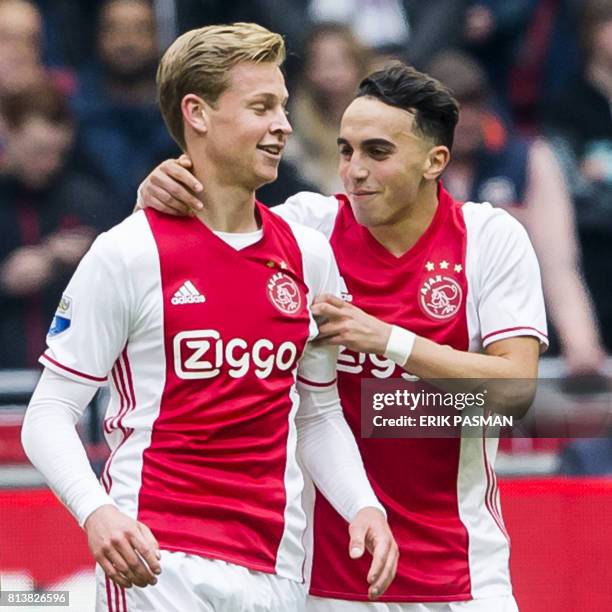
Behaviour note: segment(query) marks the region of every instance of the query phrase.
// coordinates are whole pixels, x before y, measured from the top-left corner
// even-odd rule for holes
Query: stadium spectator
[[[0,96],[19,91],[41,80],[44,76],[44,68],[41,61],[41,52],[40,41],[42,33],[42,23],[40,14],[35,6],[27,0],[0,0]]]
[[[368,0],[310,0],[308,9],[311,19],[316,23],[321,21],[342,23],[352,28],[360,42],[364,45],[372,48],[378,53],[390,53],[404,57],[417,67],[423,67],[435,53],[460,43],[462,36],[462,26],[468,0],[432,0],[425,2],[418,0],[379,0],[375,2]]]
[[[342,114],[353,97],[356,87],[368,69],[368,51],[358,43],[348,26],[332,23],[323,23],[313,27],[305,43],[303,69],[299,87],[291,102],[291,117],[294,133],[287,145],[287,157],[298,167],[303,178],[325,193],[332,193],[342,188],[337,173],[338,156],[336,138]]]
[[[500,101],[505,102],[507,97],[511,69],[526,27],[533,10],[533,0],[516,0],[509,2],[502,0],[476,0],[470,3],[465,15],[463,47],[479,60],[487,72],[491,86]]]
[[[112,222],[122,219],[132,207],[134,192],[151,164],[178,150],[166,131],[155,100],[155,69],[158,57],[154,14],[149,0],[107,0],[101,7],[97,42],[98,62],[80,73],[79,91],[73,102],[79,122],[79,147],[93,164],[114,195],[116,207],[121,212]]]
[[[485,73],[479,64],[468,56],[459,52],[447,51],[435,58],[429,69],[431,74],[449,86],[461,104],[461,116],[456,132],[453,161],[444,173],[444,182],[454,196],[465,201],[487,201],[510,212],[526,226],[540,260],[546,299],[569,374],[575,375],[597,372],[602,364],[604,355],[590,297],[582,279],[572,204],[564,176],[549,145],[542,139],[531,140],[517,134],[510,124],[504,122],[496,112]]]
[[[585,4],[581,28],[581,36],[586,60],[579,73],[555,103],[550,105],[544,117],[544,129],[553,142],[573,197],[582,252],[582,259],[586,281],[593,296],[607,350],[612,352],[612,285],[610,281],[610,263],[612,259],[612,114],[610,104],[612,97],[612,4],[606,0],[591,0]]]
[[[576,24],[578,20],[583,0],[530,0],[531,14],[516,47],[512,64],[510,69],[507,89],[504,93],[509,103],[514,121],[522,131],[531,134],[537,132],[539,114],[546,103],[556,98],[568,84],[578,65],[579,48]]]
[[[65,98],[51,83],[43,82],[3,98],[0,111],[6,124],[6,155],[5,172],[0,183],[0,303],[0,367],[34,367],[44,344],[44,337],[66,282],[93,239],[96,223],[104,224],[106,199],[94,181],[73,171],[69,162],[74,135],[74,121]]]

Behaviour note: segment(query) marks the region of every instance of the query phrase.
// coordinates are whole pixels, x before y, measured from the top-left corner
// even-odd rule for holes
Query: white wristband
[[[400,366],[403,367],[409,358],[412,352],[416,338],[416,334],[393,324],[384,354],[385,357],[390,359]]]

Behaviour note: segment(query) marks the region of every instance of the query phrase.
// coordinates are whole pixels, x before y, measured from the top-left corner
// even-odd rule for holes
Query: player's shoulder
[[[496,243],[500,245],[510,241],[523,240],[528,240],[526,230],[518,220],[507,211],[502,208],[493,206],[487,202],[470,202],[463,203],[461,208],[468,234],[468,240],[472,240],[482,243]]]
[[[285,219],[297,243],[305,262],[309,262],[316,266],[328,261],[332,255],[332,250],[327,238],[321,231],[312,227],[296,221]]]
[[[304,191],[296,194],[287,199],[284,203],[278,206],[273,209],[278,215],[288,221],[297,221],[309,227],[320,230],[328,239],[333,228],[340,204],[339,199],[335,196],[327,196],[317,193]]]
[[[97,237],[91,248],[91,252],[110,266],[129,267],[136,263],[145,254],[149,253],[152,245],[152,234],[144,211],[138,211]]]

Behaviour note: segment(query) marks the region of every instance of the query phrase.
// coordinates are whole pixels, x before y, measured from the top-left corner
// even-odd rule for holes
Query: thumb
[[[350,541],[349,544],[349,554],[350,558],[355,559],[362,557],[365,550],[365,534],[366,530],[364,525],[359,524],[351,524],[349,528]]]
[[[192,163],[191,159],[188,155],[184,154],[183,154],[179,157],[178,161],[180,165],[187,169],[189,169],[192,167]]]

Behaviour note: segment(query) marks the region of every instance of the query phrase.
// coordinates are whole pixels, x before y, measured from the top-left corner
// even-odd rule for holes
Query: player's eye
[[[252,110],[253,110],[258,114],[264,114],[267,110],[267,109],[266,105],[262,104],[251,105]]]
[[[350,157],[350,156],[352,153],[351,147],[343,146],[341,148],[340,146],[339,152],[342,157]]]
[[[379,159],[388,156],[389,152],[388,150],[380,148],[374,148],[369,151],[370,155],[375,158]]]

